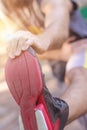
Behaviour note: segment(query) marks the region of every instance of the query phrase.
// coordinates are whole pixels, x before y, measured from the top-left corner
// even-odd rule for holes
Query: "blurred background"
[[[1,6],[0,8],[0,130],[19,130],[18,117],[18,109],[17,105],[11,95],[7,87],[7,85],[5,81],[5,77],[4,70],[6,62],[8,58],[7,51],[6,53],[7,47],[8,45],[6,43],[9,36],[10,35],[16,31],[17,29],[17,27],[10,21],[6,18],[1,9]],[[56,79],[53,75],[51,71],[51,69],[47,61],[41,61],[42,67],[45,74],[47,84],[49,87],[50,91],[52,91],[53,95],[57,95],[56,91],[60,88],[55,87],[57,88],[54,89],[53,85],[54,86],[59,86],[57,85],[61,83],[58,83]],[[87,0],[76,0],[80,3],[79,4],[81,11],[81,13],[86,20],[87,18]],[[61,86],[64,88],[63,86],[64,84]],[[65,90],[63,89],[62,89],[63,91]],[[61,91],[60,94],[62,93]]]

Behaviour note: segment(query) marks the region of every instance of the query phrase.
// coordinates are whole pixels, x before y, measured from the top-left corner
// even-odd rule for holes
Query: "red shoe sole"
[[[36,119],[35,114],[35,109],[37,101],[41,93],[42,87],[42,79],[40,69],[38,63],[37,58],[27,51],[22,54],[22,55],[15,59],[9,59],[6,65],[5,73],[6,75],[6,80],[9,88],[14,98],[20,107],[22,116],[22,118],[25,130],[38,130],[37,127]]]
[[[60,120],[58,119],[55,124],[51,121],[49,113],[45,103],[44,98],[42,92],[43,85],[42,76],[42,72],[41,72],[39,64],[37,59],[35,55],[34,57],[33,51],[31,55],[31,49],[29,53],[28,51],[25,52],[20,56],[15,59],[9,59],[6,65],[5,73],[6,75],[6,80],[9,88],[13,96],[17,103],[20,107],[20,109],[22,117],[24,128],[26,130],[59,130],[60,126]],[[42,122],[41,124],[38,122]],[[42,127],[43,124],[43,129]]]

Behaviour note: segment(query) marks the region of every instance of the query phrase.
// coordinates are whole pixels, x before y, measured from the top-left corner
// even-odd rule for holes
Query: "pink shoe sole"
[[[42,87],[42,82],[41,73],[39,67],[38,62],[35,56],[34,56],[30,53],[27,51],[22,54],[22,55],[15,59],[9,59],[8,63],[7,61],[6,69],[5,74],[6,72],[6,80],[9,88],[13,96],[17,103],[20,107],[21,112],[22,116],[22,118],[25,130],[38,130],[37,127],[36,121],[35,112],[36,103],[41,93]]]
[[[24,127],[25,130],[62,130],[66,122],[68,114],[68,108],[65,102],[60,99],[59,99],[52,97],[48,90],[45,86],[44,82],[43,77],[39,63],[36,57],[32,48],[30,48],[28,53],[28,51],[23,52],[20,56],[15,59],[9,59],[6,65],[5,73],[6,75],[6,80],[11,93],[18,105],[19,105],[22,117],[22,119]]]

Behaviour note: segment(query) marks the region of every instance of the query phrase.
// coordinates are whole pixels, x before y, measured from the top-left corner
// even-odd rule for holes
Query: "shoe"
[[[6,79],[8,86],[12,95],[19,106],[20,108],[22,119],[24,127],[25,130],[62,130],[64,127],[66,123],[68,116],[68,110],[69,112],[68,106],[63,100],[56,98],[52,97],[52,96],[46,87],[43,74],[42,73],[40,65],[33,49],[31,47],[29,50],[22,53],[21,56],[18,57],[14,59],[9,59],[6,65],[5,71]]]

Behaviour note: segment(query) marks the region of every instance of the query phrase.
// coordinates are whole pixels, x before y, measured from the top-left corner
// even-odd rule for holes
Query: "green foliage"
[[[84,18],[87,19],[87,6],[83,6],[85,7],[81,8],[81,13]]]

